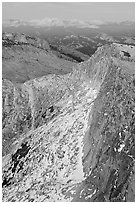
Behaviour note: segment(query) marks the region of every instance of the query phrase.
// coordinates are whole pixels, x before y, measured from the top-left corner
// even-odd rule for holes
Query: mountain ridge
[[[9,154],[3,158],[3,201],[77,201],[93,202],[106,201],[129,201],[134,200],[134,102],[134,65],[135,59],[134,46],[128,46],[114,43],[100,47],[90,59],[73,67],[73,72],[63,76],[51,75],[45,76],[29,81],[22,85],[21,89],[27,88],[28,95],[24,96],[24,105],[22,98],[17,95],[18,101],[14,100],[14,95],[8,99],[8,94],[6,92],[7,104],[13,101],[14,107],[13,113],[15,121],[17,114],[19,117],[23,107],[28,107],[28,112],[31,113],[30,126],[30,130],[19,137],[14,144],[14,150]],[[7,123],[12,120],[8,117]],[[42,120],[42,116],[48,121]],[[19,125],[17,119],[17,129]]]

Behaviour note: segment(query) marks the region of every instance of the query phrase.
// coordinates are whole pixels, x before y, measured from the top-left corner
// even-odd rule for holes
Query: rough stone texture
[[[135,197],[134,177],[135,141],[135,128],[134,124],[135,120],[134,115],[135,102],[134,51],[134,47],[130,46],[122,46],[118,44],[112,44],[114,45],[101,47],[88,61],[76,66],[72,73],[64,76],[56,76],[52,75],[27,82],[21,86],[20,93],[25,93],[24,97],[31,116],[30,125],[25,133],[26,127],[23,130],[23,134],[19,133],[8,154],[3,157],[3,201],[15,202],[16,201],[59,201],[92,202],[110,202],[134,201]],[[12,121],[13,125],[17,121],[18,126],[23,127],[16,118],[17,115],[21,115],[21,105],[17,105],[16,99],[20,98],[18,89],[10,82],[6,81],[5,90],[6,94],[3,113],[7,112],[5,125],[10,126],[7,122]],[[7,106],[10,102],[9,97],[10,95],[14,104],[13,118],[7,119],[9,116]],[[51,114],[57,110],[54,116]],[[47,117],[47,121],[41,119]],[[125,56],[125,52],[130,54]],[[14,95],[10,94],[14,90]],[[6,133],[3,138],[6,138]]]
[[[135,118],[134,102],[135,104],[134,76],[128,76],[125,70],[120,69],[114,65],[109,69],[109,72],[107,74],[96,99],[94,103],[94,109],[92,113],[92,119],[89,132],[88,132],[86,144],[88,143],[89,149],[86,145],[86,157],[84,161],[85,172],[89,168],[90,170],[87,177],[83,182],[81,186],[80,191],[74,201],[86,201],[90,202],[111,201],[115,202],[118,201],[129,201],[128,196],[132,196],[131,201],[135,200],[134,199],[134,183],[130,184],[130,179],[133,180],[134,176],[135,140],[134,142],[135,126]],[[128,188],[132,188],[131,189],[129,193]],[[128,187],[131,185],[133,187]]]

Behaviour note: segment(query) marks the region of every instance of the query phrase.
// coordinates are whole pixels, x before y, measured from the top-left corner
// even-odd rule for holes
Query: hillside
[[[54,45],[50,45],[50,47],[58,57],[64,57],[65,59],[72,60],[78,62],[80,62],[85,61],[89,59],[89,56],[80,52],[75,49],[66,47],[67,46]]]
[[[72,71],[72,67],[78,62],[80,62],[88,59],[90,57],[77,51],[70,49],[66,48],[65,46],[62,48],[56,47],[56,49],[45,40],[40,38],[31,36],[29,35],[17,33],[3,33],[2,38],[2,67],[3,65],[2,74],[3,78],[5,78],[12,81],[12,82],[19,83],[24,83],[24,82],[37,77],[41,77],[45,75],[52,74],[60,74],[58,75],[66,74]]]
[[[70,72],[75,63],[62,59],[60,59],[53,54],[52,53],[50,49],[49,44],[44,40],[39,39],[41,38],[36,38],[22,34],[3,33],[3,37],[2,58],[2,67],[3,65],[2,74],[3,78],[13,81],[17,83],[22,83],[31,79],[45,75],[50,74],[65,74]]]
[[[89,60],[73,66],[72,72],[64,75],[49,75],[30,80],[18,86],[6,79],[3,79],[3,170],[3,202],[40,202],[53,201],[96,202],[114,202],[123,201],[132,202],[135,198],[134,180],[135,138],[135,81],[134,71],[135,67],[135,47],[113,43],[113,44],[100,47]]]

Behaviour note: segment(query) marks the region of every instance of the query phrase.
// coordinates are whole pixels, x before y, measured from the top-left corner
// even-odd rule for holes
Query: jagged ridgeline
[[[65,75],[50,75],[30,80],[22,84],[16,85],[6,79],[3,80],[3,181],[3,201],[26,201],[30,202],[35,201],[77,201],[81,202],[128,201],[134,201],[135,190],[134,187],[134,161],[135,157],[134,140],[135,129],[134,124],[135,81],[134,72],[135,64],[134,51],[134,46],[129,46],[117,44],[113,44],[100,47],[90,59],[72,67],[72,72]]]
[[[41,78],[34,79],[25,83],[21,85],[16,86],[11,82],[3,78],[3,144],[3,155],[8,151],[11,144],[16,138],[16,137],[30,129],[34,129],[49,121],[55,114],[59,114],[60,107],[56,106],[56,103],[64,97],[72,96],[72,107],[73,105],[73,101],[77,100],[77,92],[81,90],[82,83],[89,83],[90,87],[98,89],[106,73],[108,68],[111,61],[108,56],[104,57],[109,48],[107,45],[106,47],[102,48],[89,60],[74,67],[72,73],[63,76],[57,75],[51,75],[45,76]],[[101,58],[99,55],[100,51],[102,54]]]

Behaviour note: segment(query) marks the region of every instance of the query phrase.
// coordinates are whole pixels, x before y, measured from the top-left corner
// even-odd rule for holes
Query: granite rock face
[[[134,177],[135,141],[135,83],[134,70],[135,66],[134,47],[117,44],[113,44],[110,46],[104,46],[98,49],[96,53],[87,61],[80,64],[73,68],[73,72],[62,76],[56,75],[51,75],[31,80],[19,86],[16,85],[7,80],[3,80],[3,151],[4,155],[3,160],[3,201],[13,202],[18,201],[27,202],[63,201],[86,202],[108,202],[125,201],[129,202],[134,201],[135,197]],[[10,143],[7,151],[6,146],[14,137],[14,141]]]

